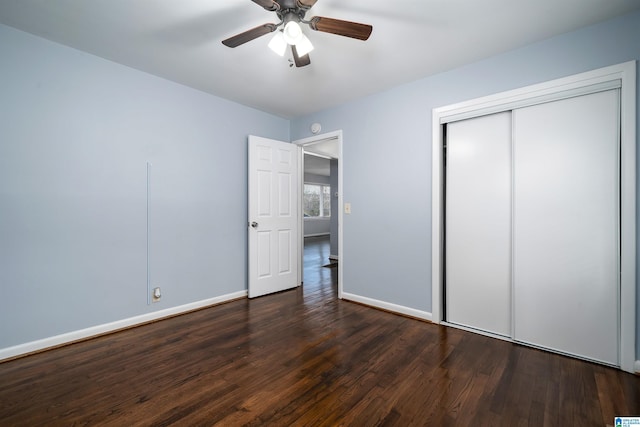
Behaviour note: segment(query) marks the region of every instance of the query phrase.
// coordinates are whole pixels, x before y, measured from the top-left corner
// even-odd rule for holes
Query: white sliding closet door
[[[611,364],[618,365],[619,269],[619,101],[618,89],[601,92],[514,110],[514,314],[515,340]]]
[[[503,112],[447,124],[446,173],[446,274],[445,315],[448,322],[506,336],[511,336],[511,112]]]

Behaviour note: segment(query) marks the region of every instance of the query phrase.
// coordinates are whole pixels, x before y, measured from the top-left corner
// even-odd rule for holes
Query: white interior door
[[[514,110],[514,297],[515,339],[524,342],[611,364],[618,365],[619,273],[619,105],[618,90],[611,90]]]
[[[503,112],[447,124],[446,179],[446,281],[445,315],[448,322],[506,336],[511,334],[511,112]]]
[[[298,285],[299,222],[297,213],[298,207],[298,153],[299,147],[293,144],[249,135],[248,188],[249,186],[248,205],[249,276],[248,293],[250,298],[288,289]]]

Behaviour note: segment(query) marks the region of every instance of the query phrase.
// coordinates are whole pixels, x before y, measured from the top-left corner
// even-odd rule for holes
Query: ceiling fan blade
[[[297,6],[304,9],[309,9],[314,6],[317,1],[318,0],[296,0]]]
[[[298,55],[297,50],[295,45],[292,45],[292,51],[294,60],[296,67],[302,67],[306,66],[310,64],[310,59],[308,54],[305,55],[301,57]]]
[[[268,23],[270,24],[265,24],[236,35],[222,41],[224,45],[229,47],[234,48],[252,40],[259,37],[272,32],[276,30],[277,26],[274,24]]]
[[[372,26],[367,24],[363,24],[347,21],[323,17],[313,17],[309,24],[312,29],[318,31],[330,33],[362,40],[367,40],[372,32]]]
[[[279,10],[280,9],[280,5],[276,2],[273,0],[251,0],[255,3],[259,5],[265,9],[271,11]]]

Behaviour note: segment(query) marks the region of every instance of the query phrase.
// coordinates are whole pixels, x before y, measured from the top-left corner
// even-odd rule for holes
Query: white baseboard
[[[392,312],[401,314],[419,319],[431,321],[432,319],[432,313],[411,308],[383,301],[373,299],[345,292],[342,293],[342,299],[343,299],[374,307]]]
[[[0,361],[58,346],[101,335],[123,329],[173,316],[206,307],[241,298],[248,296],[245,290],[179,306],[169,308],[137,316],[62,334],[38,340],[2,349],[0,349]]]
[[[634,369],[635,373],[640,375],[640,360],[636,360],[634,364]]]

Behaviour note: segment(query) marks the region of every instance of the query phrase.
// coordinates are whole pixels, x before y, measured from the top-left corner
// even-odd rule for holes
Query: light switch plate
[[[345,214],[351,214],[351,204],[347,202],[345,202],[344,205],[344,210]]]

